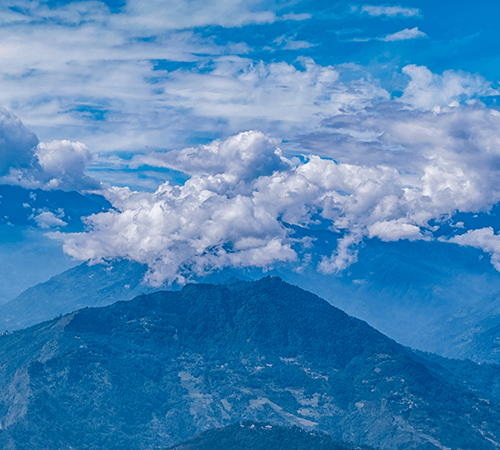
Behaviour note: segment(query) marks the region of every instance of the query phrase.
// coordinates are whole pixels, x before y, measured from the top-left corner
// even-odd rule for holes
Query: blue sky
[[[175,280],[184,264],[203,272],[208,267],[269,267],[278,262],[300,267],[309,260],[314,244],[292,238],[288,225],[310,228],[322,225],[341,236],[336,251],[317,266],[324,273],[339,273],[356,260],[356,246],[365,239],[439,239],[483,249],[500,270],[500,241],[494,216],[488,213],[500,200],[498,181],[500,166],[500,113],[498,109],[500,67],[497,21],[500,7],[495,1],[472,5],[464,1],[353,2],[285,1],[130,1],[84,2],[6,0],[0,6],[0,103],[3,107],[0,182],[32,189],[101,190],[115,209],[86,219],[87,231],[65,232],[64,211],[33,209],[30,233],[42,227],[66,253],[64,257],[79,260],[125,257],[149,264],[151,283]]]

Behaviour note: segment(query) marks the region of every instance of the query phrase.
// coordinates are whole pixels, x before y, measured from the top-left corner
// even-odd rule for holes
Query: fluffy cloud
[[[405,173],[413,186],[417,183],[429,200],[423,210],[435,216],[439,212],[450,214],[456,209],[473,211],[488,210],[499,198],[500,193],[498,184],[500,157],[500,113],[480,106],[462,107],[445,107],[432,111],[409,108],[406,104],[383,104],[356,117],[336,116],[324,122],[326,130],[322,133],[305,136],[301,142],[314,152],[348,164],[390,167]],[[435,212],[430,212],[431,205]]]
[[[21,185],[26,187],[35,188],[72,190],[95,189],[100,188],[100,183],[86,175],[86,168],[92,159],[90,152],[84,144],[67,141],[55,141],[48,143],[41,143],[33,132],[27,129],[19,119],[6,110],[0,110],[0,183]]]
[[[86,167],[92,160],[92,156],[89,150],[84,144],[77,142],[71,142],[67,140],[55,141],[47,143],[39,143],[36,149],[36,155],[44,173],[44,177],[48,179],[46,186],[52,189],[74,190],[93,189],[97,189],[101,186],[98,181],[93,179],[86,175]]]
[[[497,182],[500,168],[500,114],[480,106],[443,108],[439,112],[420,110],[395,102],[352,115],[340,114],[324,122],[331,131],[324,139],[331,147],[324,147],[335,160],[308,155],[304,162],[287,160],[276,146],[277,142],[258,132],[248,132],[211,144],[163,154],[153,153],[146,158],[147,163],[184,170],[193,175],[182,187],[164,183],[154,194],[114,188],[107,195],[115,210],[88,218],[89,231],[85,233],[53,235],[64,242],[64,251],[78,259],[99,261],[104,258],[123,257],[149,264],[151,282],[158,284],[164,281],[184,280],[187,275],[227,266],[240,267],[268,267],[280,261],[297,262],[311,260],[307,249],[291,233],[289,224],[308,228],[320,219],[342,235],[334,253],[320,262],[318,269],[327,273],[342,270],[356,259],[356,245],[365,237],[386,240],[413,239],[431,239],[430,221],[448,217],[457,211],[469,212],[489,209],[500,200],[500,189]],[[334,144],[339,134],[345,146]],[[345,151],[350,147],[358,149],[358,153]]]
[[[281,150],[277,147],[278,141],[270,139],[260,132],[245,132],[224,141],[215,141],[210,144],[195,148],[189,148],[179,151],[172,151],[164,153],[151,153],[144,157],[135,158],[137,162],[154,166],[172,168],[193,175],[207,174],[212,175],[223,174],[233,180],[239,180],[248,181],[259,177],[272,175],[276,171],[287,170],[290,166],[290,162],[282,156]]]
[[[67,223],[60,218],[56,216],[53,212],[47,211],[43,211],[33,217],[33,219],[41,229],[47,229],[67,226]]]
[[[419,108],[428,110],[445,106],[451,106],[466,102],[471,103],[471,101],[481,96],[485,96],[499,94],[491,86],[488,82],[479,76],[470,74],[452,71],[446,71],[441,75],[433,74],[427,67],[412,65],[408,65],[403,68],[403,73],[410,77],[411,80],[405,88],[401,100],[404,103]]]
[[[250,266],[265,267],[277,261],[295,260],[296,256],[287,237],[287,232],[276,215],[266,208],[267,202],[262,203],[252,197],[254,180],[249,182],[222,174],[201,176],[195,175],[182,186],[171,186],[167,183],[161,186],[155,193],[133,192],[126,188],[109,190],[108,196],[117,210],[89,217],[88,222],[92,229],[88,234],[55,235],[65,241],[64,248],[67,253],[79,259],[92,259],[98,261],[103,258],[124,257],[149,264],[151,271],[148,278],[152,284],[160,284],[166,279],[183,281],[183,271],[202,273],[209,268],[228,266]]]

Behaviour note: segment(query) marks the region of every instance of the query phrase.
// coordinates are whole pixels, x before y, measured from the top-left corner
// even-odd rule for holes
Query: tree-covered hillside
[[[261,421],[327,432],[335,439],[391,450],[433,450],[441,448],[494,450],[500,441],[500,406],[497,400],[449,377],[439,362],[411,352],[359,320],[351,317],[316,296],[272,276],[256,282],[237,281],[223,285],[188,285],[178,292],[159,292],[101,308],[87,308],[58,319],[0,337],[0,447],[12,450],[67,448],[82,450],[129,448],[144,450],[168,447],[208,429],[221,427],[243,420]]]
[[[286,427],[249,421],[245,421],[222,428],[206,431],[183,443],[174,446],[167,450],[370,450],[370,447],[361,447],[341,442],[324,433],[307,431],[296,426]]]

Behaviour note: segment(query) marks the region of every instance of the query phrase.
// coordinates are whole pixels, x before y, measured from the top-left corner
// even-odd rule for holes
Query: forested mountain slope
[[[178,292],[159,292],[102,308],[83,309],[64,317],[0,337],[0,446],[8,449],[73,448],[77,450],[122,448],[149,449],[171,446],[209,428],[216,428],[247,419],[321,430],[340,440],[392,450],[423,449],[493,449],[500,445],[500,406],[497,401],[460,384],[440,369],[439,362],[413,353],[359,320],[351,317],[316,296],[272,276],[255,282],[237,281],[223,285],[188,285]]]

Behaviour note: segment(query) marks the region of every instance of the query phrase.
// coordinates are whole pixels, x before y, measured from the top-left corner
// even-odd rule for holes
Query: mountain
[[[120,300],[129,300],[141,294],[151,293],[159,289],[146,284],[144,280],[147,270],[147,266],[136,262],[122,259],[109,261],[99,264],[83,263],[26,290],[12,300],[0,305],[0,332],[18,330],[74,311],[84,307],[106,306]],[[208,282],[220,283],[234,277],[235,273],[229,269],[221,273],[215,273],[203,279]],[[179,289],[179,285],[174,284],[169,287],[172,291]]]
[[[216,429],[207,431],[167,450],[297,450],[370,450],[364,446],[355,446],[338,441],[325,434],[321,433],[306,431],[298,427],[286,427],[247,421]]]
[[[500,275],[480,250],[441,242],[403,241],[386,243],[378,240],[370,240],[360,247],[357,262],[340,274],[322,274],[310,267],[296,272],[284,265],[275,267],[272,273],[315,293],[351,315],[365,320],[380,331],[405,345],[449,357],[469,359],[479,362],[500,363],[500,343],[498,339],[500,326]],[[103,306],[118,300],[128,300],[137,295],[156,290],[142,282],[148,267],[130,261],[118,260],[101,265],[82,264],[25,291],[16,298],[0,307],[0,330],[16,330],[68,313],[85,306]],[[226,269],[197,281],[222,282],[233,276],[249,279],[262,277],[262,270],[247,271]],[[313,235],[317,242],[314,251],[318,258],[329,254],[336,243],[333,233],[321,231]]]
[[[46,191],[39,189],[26,189],[19,186],[0,185],[0,304],[11,300],[28,288],[45,281],[51,277],[76,265],[62,250],[62,245],[46,236],[47,231],[62,230],[72,232],[82,231],[84,227],[82,217],[110,209],[111,205],[103,196],[95,194],[83,194],[56,190]]]
[[[278,264],[269,272],[318,295],[350,314],[366,321],[383,333],[405,345],[448,357],[500,364],[500,273],[492,266],[488,255],[478,249],[434,241],[411,241],[384,242],[377,239],[367,240],[359,246],[357,261],[340,274],[323,274],[317,270],[317,264],[335,251],[340,234],[325,230],[313,230],[285,224],[297,242],[304,240],[312,245],[308,251],[312,257],[310,265],[297,270],[285,264]],[[115,261],[100,265],[74,267],[19,294],[20,290],[34,274],[47,273],[46,279],[61,267],[70,267],[73,263],[66,261],[59,248],[48,248],[41,267],[35,265],[41,256],[28,254],[42,245],[38,239],[35,244],[20,248],[18,244],[4,243],[0,247],[0,305],[0,331],[20,329],[68,313],[85,306],[101,306],[156,290],[142,283],[147,267],[132,262]],[[37,215],[46,210],[67,222],[66,231],[82,231],[81,217],[112,207],[102,196],[72,192],[32,190],[14,186],[0,185],[0,241],[19,229],[35,224]],[[263,274],[262,269],[246,270],[225,269],[222,273],[198,277],[197,281],[223,281],[234,275],[244,279],[259,279]],[[15,225],[2,225],[6,220]],[[481,220],[477,217],[460,220]]]
[[[143,278],[148,268],[143,265],[125,260],[120,260],[102,264],[90,265],[86,263],[70,269],[56,276],[45,282],[28,289],[12,300],[0,306],[0,331],[21,329],[42,322],[87,306],[105,306],[120,300],[129,300],[140,294],[154,291],[155,289],[143,283]]]
[[[154,293],[101,308],[86,308],[66,316],[0,337],[0,447],[7,449],[71,448],[75,450],[127,448],[142,449],[167,448],[206,430],[245,420],[251,420],[326,432],[336,439],[391,450],[471,449],[488,450],[500,446],[500,404],[483,386],[462,383],[460,375],[448,376],[453,366],[443,367],[437,360],[413,352],[376,331],[364,322],[349,316],[318,297],[272,276],[255,282],[230,281],[224,285],[188,285],[179,291]]]
[[[488,255],[478,249],[443,242],[413,241],[384,242],[372,238],[360,246],[357,261],[340,274],[323,275],[309,266],[300,272],[278,270],[274,272],[289,281],[315,293],[346,312],[367,322],[385,334],[405,345],[452,358],[467,358],[480,362],[500,363],[500,342],[497,338],[500,327],[500,274],[493,266]],[[322,231],[312,235],[316,241],[314,248],[318,261],[332,252],[336,245],[333,233]]]

